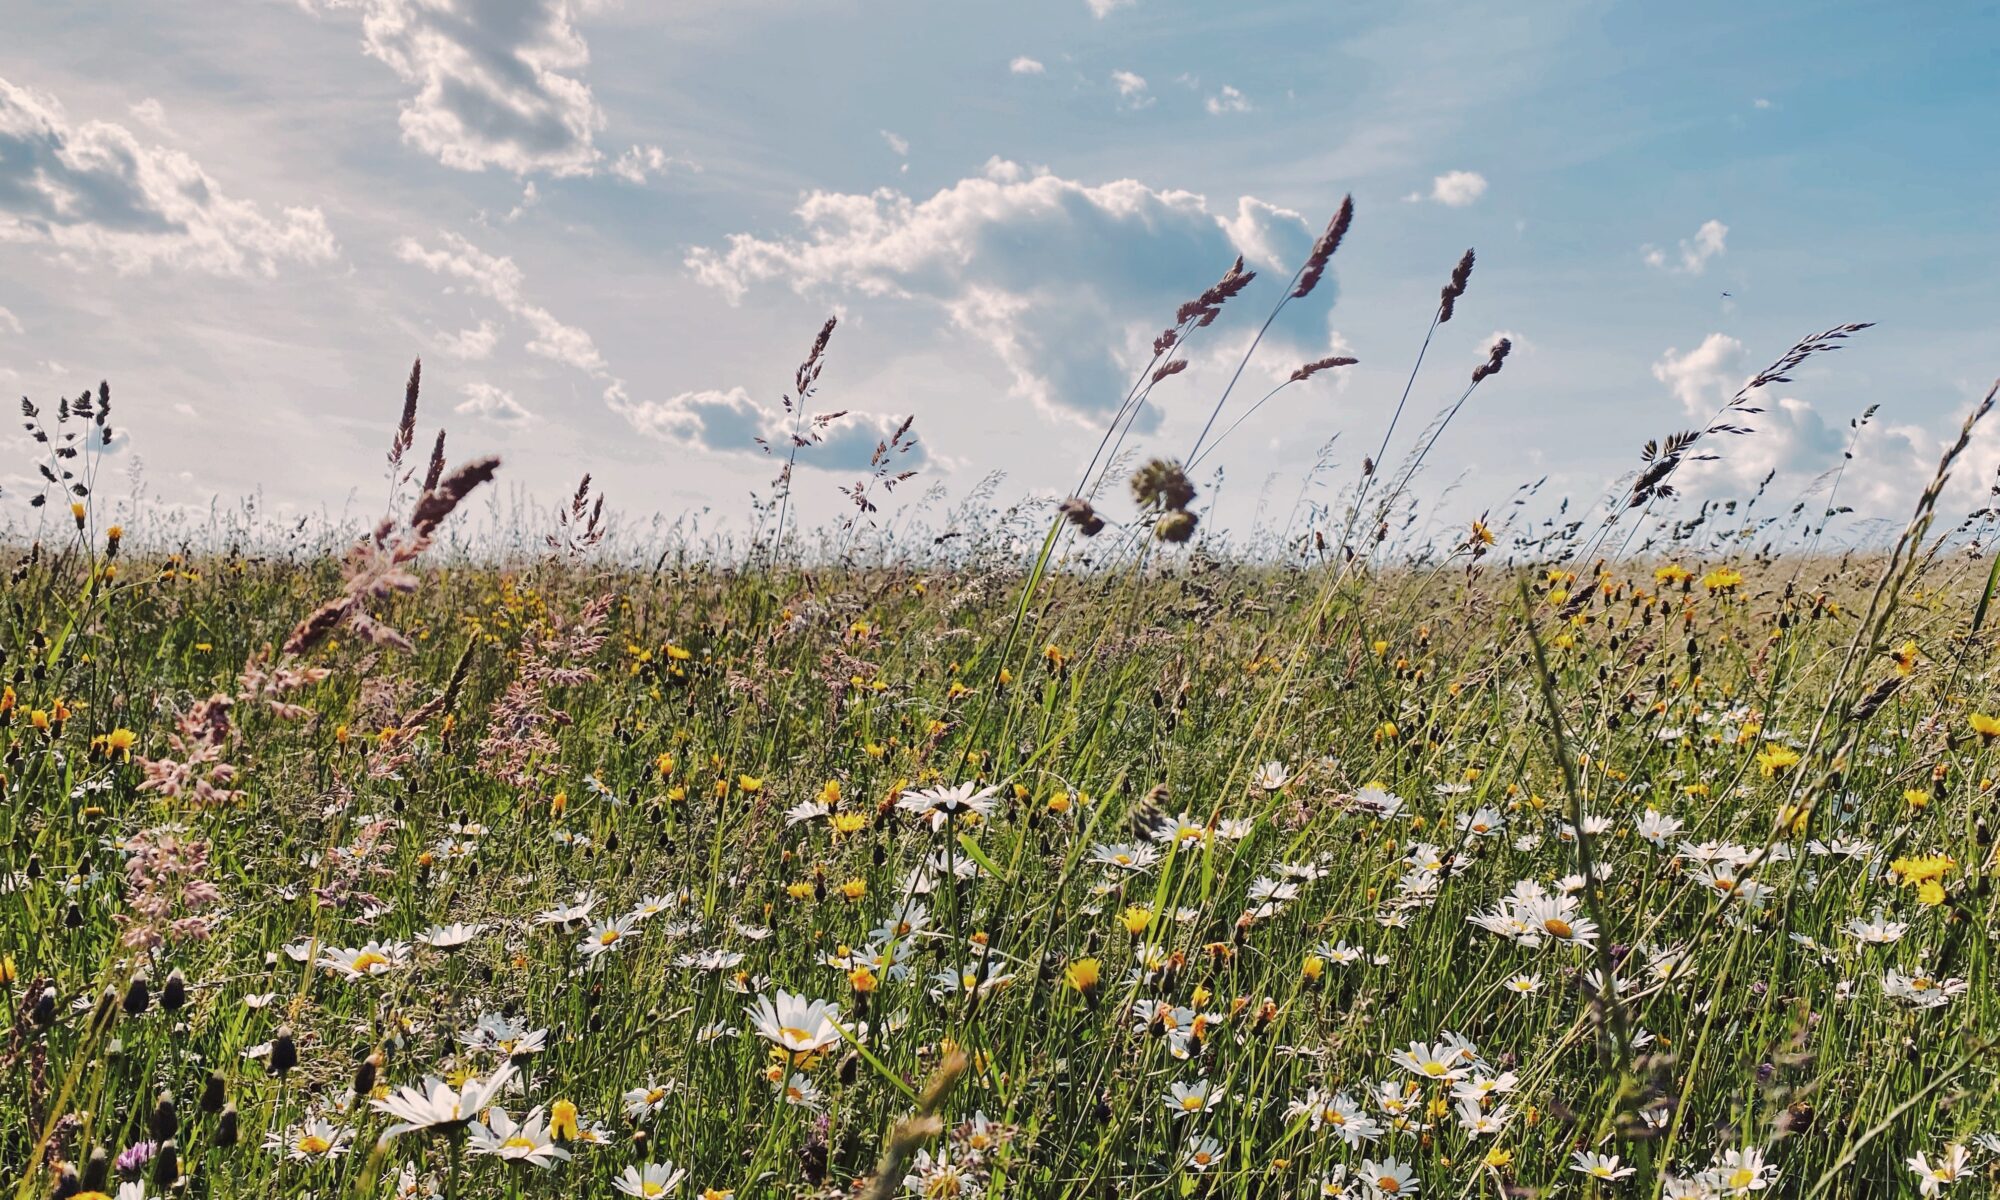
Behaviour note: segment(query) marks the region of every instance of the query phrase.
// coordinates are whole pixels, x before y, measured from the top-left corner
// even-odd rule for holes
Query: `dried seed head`
[[[1448,323],[1454,313],[1456,300],[1464,295],[1475,260],[1474,249],[1468,248],[1454,269],[1450,281],[1442,290],[1438,324]]]
[[[1352,365],[1358,362],[1357,358],[1342,356],[1333,356],[1306,363],[1295,370],[1288,379],[1292,382],[1303,381],[1324,370]]]
[[[1353,217],[1353,197],[1347,195],[1325,231],[1315,243],[1292,294],[1293,298],[1305,298],[1317,286],[1331,258],[1350,228]]]
[[[1184,543],[1192,537],[1198,522],[1196,515],[1183,509],[1176,508],[1162,515],[1155,524],[1154,533],[1162,541],[1172,543]]]
[[[1094,537],[1103,530],[1105,523],[1103,518],[1095,514],[1093,506],[1089,502],[1077,497],[1071,497],[1062,503],[1060,510],[1065,520],[1077,528],[1084,537]]]
[[[1153,459],[1138,470],[1131,479],[1131,487],[1135,499],[1141,507],[1168,510],[1183,510],[1193,501],[1196,490],[1179,464],[1163,459]]]
[[[1472,380],[1475,384],[1492,375],[1499,373],[1505,360],[1511,351],[1511,340],[1502,336],[1490,348],[1488,361],[1474,370]]]

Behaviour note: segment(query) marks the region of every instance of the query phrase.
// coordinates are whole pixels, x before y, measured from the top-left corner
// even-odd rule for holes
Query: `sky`
[[[1260,278],[1185,349],[1190,369],[1158,386],[1128,448],[1184,457],[1265,316],[1344,194],[1357,214],[1324,285],[1281,313],[1224,410],[1224,426],[1304,360],[1345,353],[1360,363],[1282,390],[1200,463],[1209,527],[1239,536],[1285,522],[1302,495],[1330,502],[1382,439],[1446,277],[1467,246],[1479,255],[1467,295],[1433,342],[1386,461],[1396,462],[1502,335],[1515,353],[1438,439],[1412,488],[1439,529],[1507,503],[1537,479],[1536,510],[1589,507],[1635,467],[1644,441],[1701,423],[1747,377],[1803,335],[1848,321],[1878,324],[1765,394],[1746,434],[1688,472],[1690,497],[1746,493],[1773,471],[1773,498],[1817,497],[1855,442],[1837,497],[1862,519],[1905,514],[1960,421],[2000,368],[2000,171],[1991,120],[2000,103],[2000,9],[1990,4],[1720,3],[1361,4],[1321,0],[228,0],[183,4],[14,4],[0,61],[0,384],[42,405],[109,379],[119,420],[104,478],[143,479],[148,504],[192,512],[253,497],[263,513],[369,520],[384,503],[383,460],[411,359],[424,359],[423,439],[442,424],[454,456],[497,452],[512,495],[555,504],[588,471],[626,523],[740,527],[771,484],[793,370],[828,316],[839,316],[813,409],[847,412],[802,459],[796,501],[814,520],[837,515],[880,438],[913,418],[915,477],[883,506],[925,516],[984,488],[1000,503],[1068,493],[1161,328],[1240,254]],[[2000,428],[1983,430],[1946,500],[1958,512],[1983,502],[2000,469]],[[35,483],[20,438],[0,471],[0,505],[20,520]]]

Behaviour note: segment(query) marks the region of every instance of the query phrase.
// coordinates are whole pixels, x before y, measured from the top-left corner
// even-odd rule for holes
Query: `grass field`
[[[1429,556],[1397,559],[1313,528],[1282,565],[1210,554],[1181,468],[1156,460],[1131,475],[1137,517],[1106,529],[1098,504],[1070,503],[1037,547],[866,567],[781,553],[784,536],[735,562],[593,555],[598,516],[584,488],[542,552],[477,562],[431,544],[497,466],[483,458],[413,480],[414,378],[388,518],[348,555],[140,552],[100,522],[82,475],[11,569],[0,614],[5,782],[0,1153],[17,1196],[1006,1196],[1882,1196],[1980,1192],[2000,1151],[1992,795],[1999,729],[1986,514],[1943,536],[1933,483],[1900,539],[1867,556],[1820,548],[1819,530],[1718,507],[1637,549],[1617,520],[1556,545],[1476,524]],[[1692,438],[1650,449],[1629,504],[1650,514]],[[104,398],[63,405],[62,418],[102,425]],[[826,336],[797,376],[802,410]]]

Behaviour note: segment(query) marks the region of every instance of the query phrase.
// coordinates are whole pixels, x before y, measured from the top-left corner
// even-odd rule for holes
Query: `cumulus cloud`
[[[736,302],[761,283],[781,283],[801,294],[848,293],[903,300],[940,316],[950,327],[989,348],[1011,375],[1012,392],[1051,414],[1094,424],[1119,403],[1154,334],[1182,301],[1204,289],[1239,253],[1256,269],[1288,274],[1310,247],[1311,231],[1302,216],[1249,197],[1219,209],[1191,191],[1158,190],[1131,179],[1092,186],[995,158],[983,171],[920,201],[890,188],[867,194],[809,193],[798,208],[799,235],[774,239],[736,233],[723,248],[697,248],[686,261],[694,276]]]
[[[1252,105],[1241,91],[1232,86],[1224,85],[1217,94],[1209,96],[1205,103],[1207,111],[1214,116],[1229,113],[1241,113],[1251,111]]]
[[[1118,9],[1135,6],[1138,0],[1087,0],[1088,6],[1093,16],[1102,20]]]
[[[1144,77],[1134,72],[1120,69],[1113,71],[1110,78],[1120,97],[1121,106],[1130,109],[1139,109],[1147,107],[1154,103],[1156,98],[1150,94],[1148,82]]]
[[[1679,274],[1699,275],[1705,270],[1709,261],[1726,253],[1727,226],[1718,220],[1711,219],[1703,224],[1692,238],[1679,240],[1677,259],[1671,260],[1664,250],[1649,244],[1642,247],[1643,260],[1650,266]]]
[[[684,392],[663,400],[629,403],[624,413],[640,431],[668,440],[685,442],[718,454],[789,455],[794,417],[777,404],[760,405],[743,387]],[[850,411],[821,429],[822,442],[800,450],[800,464],[835,471],[866,471],[878,446],[886,442],[903,422],[899,417]],[[919,441],[909,452],[895,456],[895,469],[915,468],[925,460],[926,452]]]
[[[400,124],[406,142],[450,167],[473,172],[493,168],[516,173],[591,174],[603,157],[593,141],[606,121],[581,71],[589,62],[588,46],[575,24],[582,0],[318,0],[327,9],[360,9],[364,49],[415,90],[402,104]]]
[[[1714,460],[1687,462],[1676,477],[1683,491],[1745,494],[1773,473],[1814,475],[1836,463],[1846,444],[1846,430],[1837,424],[1829,425],[1808,400],[1767,395],[1760,391],[1750,403],[1763,411],[1734,418],[1730,422],[1754,430],[1747,435],[1712,434],[1701,443]],[[1754,369],[1741,341],[1720,332],[1709,334],[1696,348],[1683,352],[1670,347],[1651,370],[1681,405],[1693,428],[1704,428],[1717,412],[1751,377]]]
[[[1023,55],[1015,58],[1009,64],[1010,72],[1017,75],[1041,75],[1045,73],[1044,64],[1034,58]]]
[[[457,414],[476,417],[502,424],[522,424],[532,419],[532,414],[515,400],[511,393],[497,386],[484,382],[472,382],[464,385],[462,391],[467,398],[453,409]]]
[[[132,273],[162,265],[223,275],[275,274],[282,262],[321,263],[336,257],[337,246],[318,208],[288,207],[275,216],[254,203],[233,198],[186,153],[143,142],[124,125],[94,120],[72,125],[56,99],[0,79],[0,242],[43,244]]]
[[[1435,177],[1429,199],[1451,207],[1465,207],[1477,201],[1485,192],[1488,186],[1487,180],[1477,172],[1462,170],[1453,170]]]

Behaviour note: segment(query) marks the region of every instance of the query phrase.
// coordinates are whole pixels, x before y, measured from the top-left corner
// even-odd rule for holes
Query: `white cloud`
[[[907,139],[887,129],[878,131],[884,142],[892,152],[901,157],[907,157],[910,150],[910,144]]]
[[[1703,224],[1691,239],[1680,239],[1677,261],[1670,261],[1666,252],[1650,244],[1642,247],[1643,260],[1650,266],[1679,274],[1699,275],[1703,273],[1710,260],[1726,253],[1727,226],[1718,220],[1711,219]]]
[[[1463,207],[1472,204],[1484,194],[1488,186],[1487,180],[1480,173],[1464,170],[1455,170],[1435,177],[1429,199],[1451,207]]]
[[[441,336],[438,343],[439,350],[449,357],[463,361],[478,361],[488,358],[497,344],[499,331],[492,321],[482,320],[476,328],[465,329],[452,334]]]
[[[1753,100],[1753,106],[1758,109],[1768,109],[1772,106],[1771,101],[1767,98],[1760,97]]]
[[[1015,58],[1009,64],[1009,71],[1016,75],[1041,75],[1045,73],[1044,64],[1034,58],[1023,55]]]
[[[20,321],[11,311],[4,307],[0,307],[0,328],[17,335],[22,334],[24,329]]]
[[[495,385],[484,382],[469,382],[461,388],[467,398],[453,409],[459,415],[472,416],[502,424],[519,424],[532,420],[532,414],[515,400],[511,393]]]
[[[1224,85],[1218,94],[1209,96],[1205,102],[1207,111],[1213,115],[1249,112],[1253,107],[1241,91],[1232,86]]]
[[[0,79],[0,242],[43,244],[131,272],[169,266],[223,275],[274,274],[282,262],[319,263],[335,258],[337,247],[318,208],[291,207],[272,217],[255,203],[232,198],[186,153],[142,142],[125,125],[93,120],[72,126],[57,100]]]
[[[360,8],[364,49],[416,90],[402,105],[400,123],[405,141],[450,167],[475,172],[491,167],[516,173],[591,174],[602,157],[593,140],[606,121],[580,71],[589,63],[589,47],[575,25],[580,0],[318,0],[330,9]]]
[[[608,169],[612,174],[633,183],[643,184],[649,177],[663,175],[676,167],[690,171],[699,171],[698,165],[689,160],[670,155],[656,145],[642,145],[633,144],[611,163]]]
[[[1148,107],[1157,99],[1150,94],[1147,79],[1132,71],[1120,69],[1112,72],[1110,78],[1120,97],[1123,107],[1138,109]]]
[[[686,260],[695,277],[738,303],[756,285],[781,282],[800,294],[849,293],[911,301],[940,315],[953,329],[991,349],[1012,377],[1012,392],[1053,414],[1094,422],[1117,404],[1144,348],[1180,303],[1209,285],[1239,253],[1257,270],[1289,271],[1310,246],[1311,232],[1302,216],[1249,197],[1215,210],[1197,193],[1154,189],[1131,179],[1091,186],[995,158],[984,170],[921,201],[886,187],[871,194],[810,193],[796,210],[803,229],[797,236],[772,240],[737,233],[724,249],[697,249]]]
[[[1118,9],[1135,6],[1138,0],[1087,0],[1088,6],[1093,16],[1102,20]]]

